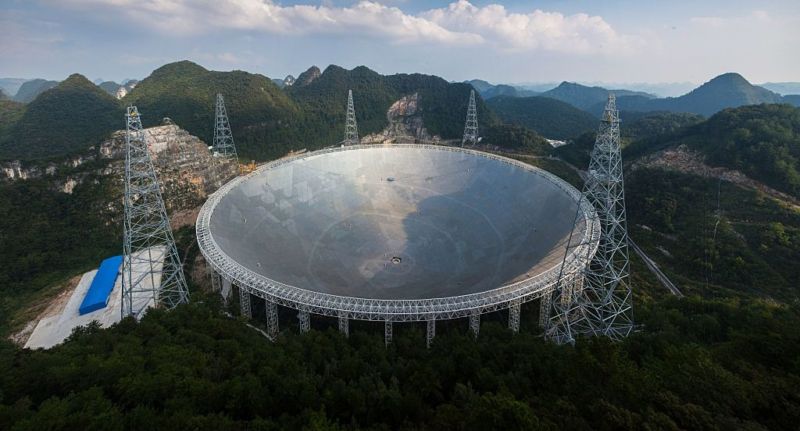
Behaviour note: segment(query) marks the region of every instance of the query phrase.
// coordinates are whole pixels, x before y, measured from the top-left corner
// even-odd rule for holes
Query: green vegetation
[[[482,136],[481,144],[488,145],[495,145],[501,148],[522,152],[527,154],[540,155],[548,155],[552,153],[552,148],[546,140],[534,132],[526,128],[512,125],[496,125],[485,129],[481,132]]]
[[[800,283],[800,274],[795,263],[800,261],[800,210],[777,202],[753,190],[746,190],[724,181],[655,169],[637,169],[626,176],[626,199],[632,237],[672,274],[686,287],[703,294],[740,295],[744,293],[776,298],[789,303],[796,303],[800,297],[797,287]]]
[[[7,183],[0,183],[0,263],[0,322],[0,329],[5,330],[23,304],[28,304],[42,289],[65,280],[79,272],[94,268],[101,259],[121,252],[121,228],[118,208],[108,209],[109,203],[121,203],[116,178],[89,175],[69,195],[53,189],[51,180],[30,180]]]
[[[24,112],[25,108],[24,104],[10,100],[0,100],[0,146],[7,140],[11,131],[12,127],[20,118]]]
[[[314,319],[315,331],[298,335],[292,313],[281,313],[283,333],[275,345],[225,311],[218,299],[191,285],[193,302],[170,312],[152,310],[139,323],[129,319],[108,330],[91,327],[77,331],[67,343],[48,351],[28,351],[0,340],[0,429],[13,431],[49,429],[167,429],[262,430],[295,429],[588,429],[796,429],[800,416],[800,303],[799,299],[800,209],[720,180],[642,168],[626,173],[626,198],[631,236],[689,296],[679,300],[668,295],[633,257],[637,321],[641,330],[619,344],[603,339],[579,340],[575,347],[549,344],[538,337],[536,303],[525,304],[522,332],[513,336],[505,327],[505,312],[484,316],[480,338],[472,340],[463,321],[440,322],[433,349],[425,349],[423,325],[397,325],[393,345],[384,349],[381,327],[354,321],[349,340],[335,332],[335,320]],[[347,89],[353,88],[362,135],[386,126],[385,109],[401,96],[417,92],[427,129],[446,138],[460,138],[469,87],[422,75],[382,76],[363,67],[349,71],[333,66],[307,84],[280,91],[266,77],[240,72],[214,73],[183,61],[158,69],[123,102],[137,102],[150,126],[168,116],[194,134],[209,138],[214,92],[224,92],[243,157],[268,158],[302,147],[313,149],[339,140]],[[0,183],[0,333],[20,327],[21,310],[53,286],[120,250],[118,179],[90,174],[104,165],[96,162],[70,174],[88,175],[70,196],[53,189],[53,179]],[[726,110],[703,122],[695,115],[657,113],[622,122],[626,160],[669,146],[684,143],[706,154],[710,163],[733,167],[797,197],[798,110],[785,105],[762,105]],[[0,144],[17,138],[21,122],[39,118],[29,130],[40,144],[12,149],[37,156],[83,150],[122,123],[121,105],[81,77],[72,77],[27,106],[0,100]],[[482,142],[520,153],[556,155],[584,168],[595,135],[587,132],[570,145],[554,150],[536,133],[519,125],[502,125],[479,100]],[[75,133],[64,125],[63,107],[80,114],[89,96],[108,108],[111,123],[90,125],[93,134],[73,146],[50,132]],[[557,159],[515,156],[579,185],[580,178]],[[190,226],[174,232],[190,272],[198,252]],[[262,302],[255,300],[255,316],[264,316]],[[98,120],[96,111],[77,121]]]
[[[485,319],[478,341],[467,335],[466,326],[440,331],[431,350],[425,350],[423,327],[399,326],[392,347],[385,349],[380,331],[355,330],[347,340],[333,330],[286,334],[274,345],[252,330],[218,312],[212,297],[200,300],[171,312],[152,311],[139,323],[128,319],[110,330],[86,329],[76,333],[66,344],[48,351],[22,351],[0,344],[0,363],[5,372],[0,375],[0,428],[11,430],[70,429],[231,429],[540,429],[795,429],[800,413],[797,409],[800,363],[799,309],[750,300],[665,300],[655,307],[637,309],[645,330],[617,345],[602,339],[581,340],[576,347],[551,345],[535,335],[535,313],[527,314],[523,331],[514,337],[500,322]]]
[[[213,137],[214,106],[216,93],[223,93],[239,154],[244,157],[262,159],[276,146],[287,146],[296,134],[298,110],[295,104],[267,77],[240,71],[226,72],[209,71],[191,62],[182,61],[163,66],[139,83],[122,101],[125,105],[136,104],[142,114],[145,127],[160,125],[164,117],[168,117],[181,127],[210,144]],[[119,116],[117,123],[119,129],[124,124]]]
[[[686,127],[697,124],[702,121],[702,117],[695,114],[663,112],[653,112],[640,115],[624,115],[627,113],[621,113],[622,121],[620,127],[621,139],[624,152],[623,158],[626,162],[633,160],[646,153],[662,148],[670,139],[683,131]],[[577,137],[571,144],[560,147],[555,150],[557,155],[577,167],[584,169],[588,166],[590,153],[595,141],[596,136],[595,132],[587,132]],[[599,119],[595,123],[595,128],[599,127]]]
[[[75,74],[51,89],[46,91],[30,103],[6,133],[0,132],[0,160],[20,158],[29,160],[40,159],[50,159],[85,152],[90,146],[98,144],[112,131],[121,128],[123,116],[120,106],[116,100],[82,76]]]
[[[718,76],[687,94],[679,97],[659,99],[646,98],[638,96],[626,96],[618,95],[617,105],[620,110],[635,111],[661,111],[688,112],[708,116],[712,115],[726,108],[765,103],[783,103],[783,97],[764,88],[752,85],[741,75],[734,73],[727,73]],[[592,113],[602,113],[603,105],[599,103],[588,109]]]
[[[725,110],[712,117],[708,121],[693,128],[674,143],[685,143],[703,152],[709,164],[726,167],[742,171],[747,175],[777,189],[800,198],[800,109],[787,105],[756,105]]]
[[[527,127],[548,138],[563,140],[573,139],[583,133],[597,128],[598,119],[590,114],[558,100],[545,97],[508,97],[504,96],[493,98],[487,101],[489,108],[493,110],[502,121],[512,124]]]
[[[27,81],[22,84],[14,97],[14,100],[21,103],[28,103],[32,101],[41,94],[47,90],[55,87],[60,83],[57,81],[52,81],[41,79],[32,79],[34,80]]]
[[[628,96],[633,96],[645,98],[653,97],[647,93],[627,90],[608,90],[604,88],[595,86],[591,87],[565,81],[555,88],[547,91],[540,94],[540,96],[559,100],[569,104],[576,108],[595,113],[592,108],[599,104],[605,104],[608,98],[609,92],[613,92],[617,97]]]
[[[116,91],[120,88],[120,84],[117,83],[112,81],[105,81],[99,84],[98,83],[98,87],[102,89],[112,96],[116,96]]]

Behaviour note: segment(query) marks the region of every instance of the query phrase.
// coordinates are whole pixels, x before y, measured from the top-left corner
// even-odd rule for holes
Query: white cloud
[[[454,31],[475,31],[498,46],[513,50],[531,50],[540,49],[553,51],[586,53],[604,49],[615,49],[628,50],[636,46],[639,42],[635,37],[619,35],[602,17],[582,13],[566,16],[557,12],[546,12],[538,9],[526,14],[510,13],[502,5],[494,4],[483,7],[477,7],[465,0],[460,0],[444,8],[427,11],[423,15],[433,22]]]
[[[465,0],[459,0],[444,8],[432,9],[415,15],[406,13],[399,8],[374,1],[361,1],[349,7],[336,7],[325,4],[317,6],[307,5],[282,6],[272,0],[211,0],[203,1],[181,0],[62,0],[58,4],[84,7],[88,10],[111,9],[139,23],[165,33],[192,35],[222,29],[229,29],[291,35],[320,34],[337,34],[381,38],[393,43],[433,43],[446,46],[463,45],[487,45],[494,49],[515,51],[538,50],[584,53],[614,49],[627,51],[639,45],[638,38],[618,34],[602,17],[584,14],[564,15],[560,13],[535,10],[529,13],[510,13],[501,5],[493,4],[478,8]]]

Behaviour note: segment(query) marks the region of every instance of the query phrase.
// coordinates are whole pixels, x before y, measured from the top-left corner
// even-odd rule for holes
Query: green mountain
[[[12,100],[0,100],[0,153],[4,142],[8,140],[12,127],[20,118],[25,110],[26,105]]]
[[[210,144],[213,139],[214,106],[216,94],[223,93],[234,136],[240,155],[255,157],[262,155],[266,147],[284,144],[294,137],[294,122],[299,113],[295,104],[266,76],[241,71],[223,72],[210,71],[190,61],[181,61],[160,67],[142,81],[122,99],[122,103],[137,105],[142,115],[145,128],[161,124],[163,118],[168,117],[181,127]]]
[[[299,75],[293,83],[293,85],[300,87],[304,86],[309,84],[315,80],[320,77],[321,73],[320,69],[316,66],[312,66],[304,72]]]
[[[84,151],[104,139],[111,131],[121,128],[124,124],[123,113],[117,101],[81,75],[74,74],[53,88],[44,92],[28,105],[24,112],[12,126],[4,141],[0,143],[0,159],[20,158],[25,159],[47,159],[65,156]]]
[[[0,101],[8,100],[11,98],[2,90],[4,89],[0,88]]]
[[[121,86],[122,85],[112,81],[105,81],[98,84],[98,87],[102,89],[112,96],[116,97],[117,90],[121,87]]]
[[[569,104],[555,99],[544,97],[514,97],[502,96],[489,99],[487,103],[490,109],[495,112],[502,121],[527,127],[548,138],[565,140],[573,138],[583,133],[596,129],[598,122],[597,118],[586,112],[576,108]]]
[[[705,122],[689,128],[686,132],[669,144],[673,145],[686,144],[704,153],[708,164],[739,170],[751,177],[781,191],[800,197],[800,109],[784,104],[761,104],[723,110]]]
[[[321,134],[325,133],[325,143],[339,142],[342,138],[346,104],[347,90],[352,88],[360,135],[381,131],[388,123],[386,113],[390,106],[401,97],[415,93],[419,94],[419,105],[417,109],[421,113],[425,126],[430,133],[439,135],[448,140],[461,137],[471,86],[461,83],[449,83],[440,77],[418,74],[400,74],[384,76],[362,66],[349,71],[337,66],[329,66],[319,77],[304,85],[295,84],[287,89],[288,94],[300,105],[307,116],[306,128],[319,128]],[[479,121],[487,127],[497,122],[496,118],[479,97],[477,103]]]
[[[476,80],[464,81],[469,84],[486,100],[496,97],[502,96],[521,97],[528,97],[538,95],[538,92],[514,86],[502,84],[494,85],[486,81],[474,79]]]
[[[22,103],[28,103],[34,100],[37,96],[45,91],[54,87],[59,84],[58,81],[52,81],[41,79],[36,79],[27,81],[22,84],[13,99]]]
[[[12,98],[16,94],[23,83],[29,81],[29,79],[17,78],[0,78],[0,88],[8,97]]]
[[[751,84],[741,75],[734,73],[727,73],[716,77],[687,94],[679,97],[658,99],[652,99],[635,96],[618,95],[617,102],[618,109],[625,111],[660,111],[687,112],[710,116],[723,109],[727,108],[764,103],[780,103],[784,100],[780,95],[763,88]],[[590,112],[597,113],[602,112],[602,102],[590,108]]]
[[[790,104],[794,106],[800,107],[800,95],[786,95],[788,96],[783,96],[783,101]]]
[[[589,110],[599,103],[605,103],[610,92],[615,93],[618,97],[625,96],[636,96],[644,98],[652,98],[653,96],[647,93],[627,90],[609,90],[597,86],[591,87],[565,81],[555,88],[540,94],[540,96],[551,98],[563,101],[583,110]]]
[[[664,142],[686,128],[697,124],[703,121],[703,117],[695,114],[685,113],[660,112],[632,113],[637,115],[627,115],[622,111],[620,130],[622,144],[624,151],[624,159],[628,161],[652,151],[656,148],[663,148]],[[595,142],[596,132],[591,130],[574,139],[571,144],[559,147],[555,151],[561,158],[582,169],[587,169],[591,150]],[[595,130],[599,125],[599,120],[595,120]]]

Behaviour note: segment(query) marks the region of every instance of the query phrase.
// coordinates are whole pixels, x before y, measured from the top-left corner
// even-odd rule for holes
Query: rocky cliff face
[[[439,141],[439,136],[431,136],[425,128],[421,112],[419,109],[419,96],[417,92],[403,97],[392,104],[387,112],[388,126],[381,133],[377,134],[367,135],[361,139],[361,143],[430,143]]]
[[[237,174],[235,162],[214,157],[204,142],[175,125],[170,124],[144,129],[157,177],[162,185],[162,192],[168,210],[190,209],[202,204],[207,196],[223,183]],[[108,140],[101,145],[99,151],[100,157],[115,160],[111,165],[111,174],[118,175],[121,180],[124,175],[125,131],[118,131]]]
[[[162,192],[168,210],[173,211],[195,208],[202,203],[209,194],[237,173],[235,163],[214,157],[204,142],[175,125],[170,124],[144,129],[156,173],[162,185]],[[43,165],[26,165],[19,161],[8,162],[0,165],[0,180],[15,181],[37,178],[52,178],[53,188],[65,193],[70,193],[92,173],[118,178],[121,191],[124,174],[125,142],[125,131],[117,131],[107,140],[85,155]],[[86,163],[96,161],[101,163]]]

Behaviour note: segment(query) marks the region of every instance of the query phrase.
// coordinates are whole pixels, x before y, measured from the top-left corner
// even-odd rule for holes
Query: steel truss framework
[[[624,198],[623,171],[620,148],[619,119],[614,97],[611,93],[605,108],[591,157],[588,175],[583,191],[584,199],[593,205],[601,230],[599,245],[588,266],[583,272],[583,277],[574,277],[559,284],[552,301],[552,316],[545,334],[556,343],[573,343],[576,336],[605,336],[616,340],[628,336],[633,328],[633,323],[629,274],[628,239]]]
[[[345,136],[343,141],[344,145],[357,145],[360,143],[358,134],[357,125],[352,94],[352,90],[348,90],[347,110],[346,119]]]
[[[169,309],[188,301],[189,296],[185,279],[154,167],[149,152],[138,109],[134,106],[128,106],[126,116],[126,151],[124,189],[124,223],[121,315],[140,318],[149,306],[154,305]]]
[[[465,127],[461,147],[468,145],[475,145],[479,142],[478,133],[478,128],[477,113],[475,97],[475,91],[471,89],[466,119]]]
[[[563,262],[531,278],[475,294],[439,298],[404,300],[387,300],[340,296],[317,292],[277,282],[247,269],[224,253],[215,241],[210,231],[210,223],[212,212],[219,201],[242,181],[286,163],[327,152],[354,151],[371,146],[363,145],[329,148],[293,157],[277,160],[261,167],[247,176],[240,177],[228,183],[210,197],[201,209],[196,226],[197,239],[202,253],[215,272],[241,289],[267,301],[306,313],[310,313],[332,317],[386,322],[386,336],[391,336],[391,322],[416,321],[432,322],[436,320],[461,318],[513,307],[549,294],[560,278],[568,281],[577,276],[581,276],[588,257],[595,253],[600,234],[599,223],[591,205],[580,199],[580,192],[564,181],[550,173],[509,158],[462,148],[430,145],[395,144],[399,146],[433,149],[441,151],[464,152],[500,161],[545,177],[575,199],[580,208],[578,212],[583,228],[579,234],[582,245],[568,251]],[[301,327],[305,324],[301,315]],[[431,338],[433,326],[429,326]]]
[[[215,115],[215,120],[213,144],[213,151],[223,158],[232,160],[238,162],[237,154],[233,138],[223,97],[221,93],[216,94]]]

